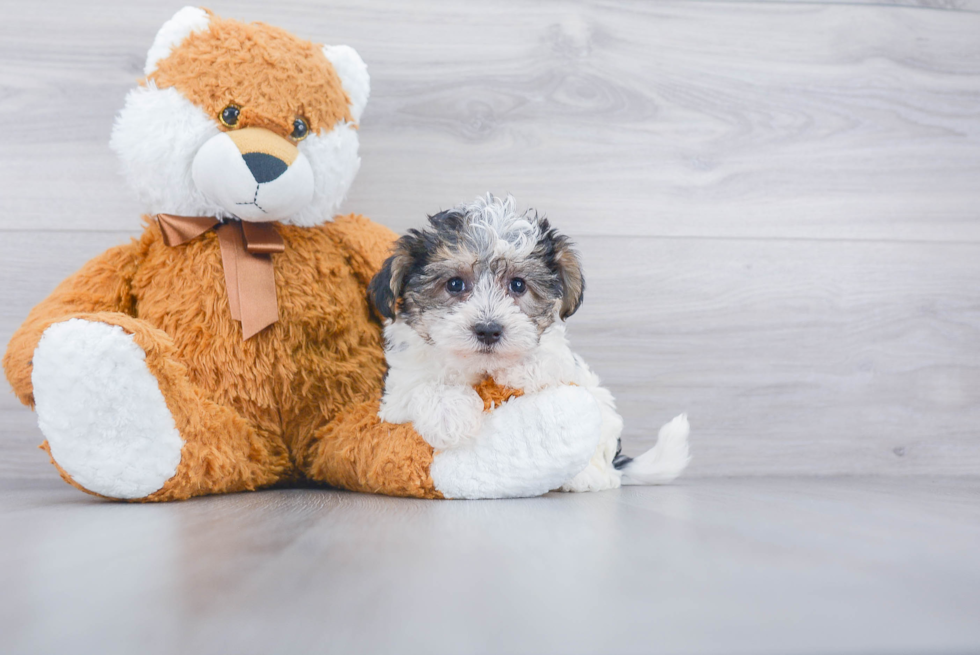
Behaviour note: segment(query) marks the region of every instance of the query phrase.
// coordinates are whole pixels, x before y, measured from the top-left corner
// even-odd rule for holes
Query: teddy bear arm
[[[392,424],[384,422],[378,417],[379,400],[372,400],[353,405],[320,430],[307,443],[302,444],[297,458],[309,479],[352,491],[418,498],[443,498],[442,493],[437,490],[429,472],[435,450],[415,432],[410,424]]]
[[[339,243],[348,255],[348,262],[359,281],[366,288],[374,276],[381,268],[385,260],[391,253],[392,246],[397,239],[397,235],[388,228],[373,222],[363,216],[351,214],[346,216],[339,216],[325,226],[332,238]]]
[[[130,316],[135,315],[135,301],[131,292],[131,283],[139,261],[139,250],[136,241],[108,250],[87,263],[77,272],[65,280],[44,300],[32,309],[25,321],[10,339],[3,361],[3,368],[12,387],[21,402],[32,407],[34,403],[31,376],[33,354],[44,331],[53,324],[75,318],[85,317],[89,319],[111,322],[111,314]]]

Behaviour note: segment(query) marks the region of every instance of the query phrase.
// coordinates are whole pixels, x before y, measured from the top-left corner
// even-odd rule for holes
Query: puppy
[[[379,417],[391,423],[411,422],[419,434],[436,450],[447,450],[478,435],[484,418],[484,402],[473,387],[491,377],[496,383],[528,394],[559,385],[577,385],[592,393],[603,415],[599,445],[587,468],[560,487],[566,491],[593,491],[618,487],[622,484],[653,484],[667,482],[679,475],[689,462],[687,417],[680,415],[661,429],[656,447],[634,460],[620,453],[621,420],[612,396],[582,359],[571,351],[565,333],[565,322],[581,305],[585,286],[579,259],[569,241],[534,211],[517,212],[514,197],[499,198],[489,195],[430,217],[429,229],[411,230],[397,242],[393,253],[369,286],[372,302],[386,321],[385,333],[388,370]]]

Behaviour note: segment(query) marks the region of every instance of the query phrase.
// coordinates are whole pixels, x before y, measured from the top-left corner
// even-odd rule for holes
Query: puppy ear
[[[455,209],[447,210],[428,217],[430,223],[440,235],[444,239],[450,242],[454,241],[451,236],[458,234],[463,229],[464,221],[464,215],[459,211]]]
[[[536,255],[540,257],[557,277],[561,293],[559,316],[563,321],[575,313],[582,303],[584,297],[585,283],[579,257],[568,238],[558,233],[556,229],[552,228],[547,218],[535,214],[534,218],[542,235],[536,247]]]
[[[403,293],[406,279],[409,272],[416,263],[421,235],[417,230],[410,230],[408,234],[402,237],[396,242],[393,253],[384,263],[381,269],[372,279],[368,287],[370,299],[379,314],[384,318],[395,319],[397,304]]]
[[[579,258],[576,252],[570,247],[570,243],[564,237],[559,240],[559,247],[556,253],[556,261],[559,277],[562,287],[562,296],[559,316],[563,321],[575,313],[582,304],[584,297],[585,283]]]
[[[394,319],[396,304],[401,294],[403,283],[401,271],[407,267],[399,266],[399,258],[397,254],[389,257],[384,263],[381,269],[372,279],[368,288],[370,298],[377,312],[383,317],[389,319]]]

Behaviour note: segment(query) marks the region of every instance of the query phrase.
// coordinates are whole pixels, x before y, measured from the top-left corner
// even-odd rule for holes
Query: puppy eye
[[[513,278],[510,282],[509,287],[510,291],[516,295],[522,295],[526,290],[526,284],[524,280],[520,278]]]
[[[454,277],[447,281],[446,286],[446,290],[451,294],[456,295],[462,293],[465,289],[465,283],[463,279],[459,277]]]
[[[309,129],[307,122],[301,118],[296,118],[293,123],[293,130],[290,136],[294,139],[298,141],[305,139],[308,135]]]
[[[240,107],[232,104],[224,108],[219,115],[219,119],[222,124],[230,128],[236,126],[239,120],[240,114]]]

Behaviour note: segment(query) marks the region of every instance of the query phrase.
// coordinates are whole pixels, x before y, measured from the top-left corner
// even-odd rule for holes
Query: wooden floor
[[[0,651],[7,653],[322,653],[744,653],[784,655],[823,653],[974,653],[980,650],[980,480],[974,479],[704,479],[661,488],[633,488],[588,495],[556,495],[521,501],[415,501],[318,490],[283,490],[147,506],[104,503],[52,481],[3,487],[0,503]]]
[[[221,15],[276,23],[314,41],[352,44],[370,65],[372,97],[361,125],[362,169],[345,206],[402,232],[431,213],[487,191],[509,192],[548,215],[583,251],[588,285],[585,306],[570,322],[573,343],[612,388],[626,421],[625,450],[635,453],[651,444],[658,425],[683,410],[692,418],[694,462],[679,486],[509,502],[424,503],[310,490],[287,490],[149,507],[101,503],[64,486],[36,446],[41,440],[33,414],[0,392],[0,653],[242,652],[789,653],[980,653],[980,83],[980,0],[822,1],[662,1],[219,0],[209,5]],[[185,0],[39,0],[0,8],[0,350],[32,306],[87,259],[139,232],[140,208],[125,186],[107,144],[114,115],[138,77],[155,31]]]

